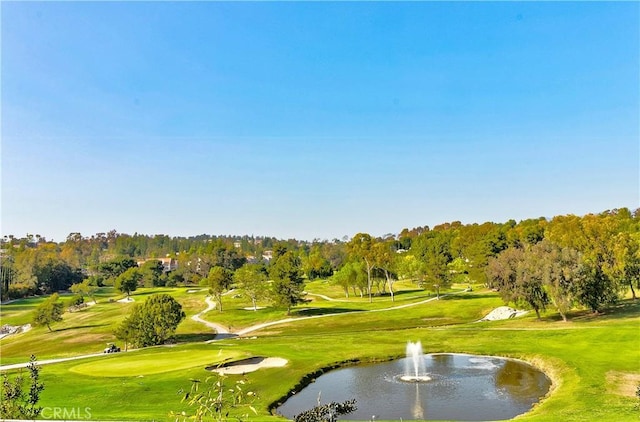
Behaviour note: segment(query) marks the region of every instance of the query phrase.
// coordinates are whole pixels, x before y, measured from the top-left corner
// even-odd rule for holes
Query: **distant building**
[[[141,266],[146,262],[151,261],[159,261],[162,263],[163,267],[163,272],[169,272],[174,270],[178,268],[178,264],[176,259],[169,257],[165,257],[167,258],[151,258],[139,261],[137,261],[137,265],[140,267]]]
[[[271,250],[265,250],[262,255],[263,260],[267,261],[265,262],[269,262],[272,260],[273,256],[273,251]]]

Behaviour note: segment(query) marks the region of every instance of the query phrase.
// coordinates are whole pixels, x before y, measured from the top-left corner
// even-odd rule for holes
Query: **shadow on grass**
[[[177,343],[205,342],[214,339],[217,335],[214,333],[189,333],[185,334],[177,334],[173,337]]]
[[[579,311],[573,312],[569,314],[569,319],[578,322],[597,320],[613,320],[631,317],[640,315],[640,300],[626,299],[619,302],[618,304],[604,308],[599,313],[594,313],[589,310]]]
[[[53,329],[53,332],[61,332],[70,330],[74,330],[88,328],[93,328],[109,326],[112,324],[91,324],[89,325],[75,326],[63,328],[55,329]]]
[[[351,312],[359,312],[363,311],[362,309],[340,308],[310,308],[306,309],[302,309],[292,312],[292,316],[310,316],[330,314],[337,314]]]
[[[485,293],[479,294],[475,294],[472,292],[465,294],[452,294],[452,292],[441,293],[440,300],[465,300],[480,299],[495,298],[499,298],[498,294]],[[446,294],[447,296],[442,297]]]
[[[606,308],[597,313],[585,309],[581,310],[573,310],[567,313],[567,318],[568,322],[574,322],[578,323],[587,322],[613,320],[631,317],[640,315],[640,301],[630,299],[626,299],[617,304]],[[559,322],[563,320],[559,313],[555,312],[552,314],[543,316],[539,321],[550,322]]]
[[[422,289],[417,288],[415,289],[406,290],[402,290],[395,292],[394,290],[394,296],[396,297],[403,296],[409,294],[424,293],[422,294],[427,293],[426,291]],[[391,296],[388,292],[383,295],[384,296]]]

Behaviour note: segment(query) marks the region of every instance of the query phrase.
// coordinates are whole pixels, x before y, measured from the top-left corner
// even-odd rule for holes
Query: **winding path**
[[[245,335],[271,326],[311,319],[324,318],[354,313],[373,312],[382,312],[406,308],[420,305],[439,299],[434,297],[422,301],[379,309],[369,310],[357,310],[340,313],[318,315],[302,317],[290,318],[258,324],[233,332],[229,331],[226,327],[220,324],[202,319],[201,316],[210,311],[216,308],[216,303],[208,296],[204,299],[207,304],[207,308],[191,317],[195,321],[204,324],[209,328],[216,331],[216,336],[213,340],[209,340],[207,343],[213,342],[227,338]],[[90,354],[64,358],[52,359],[37,361],[37,365],[44,365],[99,356],[113,356],[110,354],[98,353]],[[27,367],[28,363],[20,363],[0,366],[0,372],[8,370],[23,368]],[[466,290],[456,292],[439,296],[441,297],[455,295],[466,292]],[[323,295],[315,294],[310,294],[327,300],[331,301],[331,299]],[[231,291],[226,293],[228,295]]]
[[[193,316],[192,319],[204,323],[211,328],[215,329],[218,334],[211,342],[235,336],[243,336],[248,334],[271,326],[311,319],[324,318],[356,313],[371,312],[382,312],[407,308],[424,304],[439,299],[435,297],[420,301],[401,305],[393,306],[386,308],[363,311],[364,310],[357,310],[339,313],[333,313],[303,317],[289,318],[258,324],[233,332],[227,330],[224,326],[206,321],[202,320],[199,316],[216,307],[214,302],[212,307],[209,296],[205,299],[209,305],[207,309]],[[440,295],[441,298],[447,296],[460,294],[469,291],[467,289],[456,292]],[[331,301],[327,296],[316,294],[308,294],[315,296]],[[216,327],[221,328],[220,332]]]
[[[205,301],[208,305],[206,309],[192,316],[191,319],[197,322],[204,324],[208,327],[216,331],[216,339],[229,337],[233,334],[229,331],[228,331],[226,327],[220,324],[212,322],[207,321],[201,318],[201,316],[210,311],[216,308],[216,304],[208,295],[205,299]]]

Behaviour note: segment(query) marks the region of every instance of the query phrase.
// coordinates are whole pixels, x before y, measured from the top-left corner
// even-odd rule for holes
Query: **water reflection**
[[[415,383],[415,398],[414,403],[412,408],[412,412],[414,419],[419,420],[424,419],[424,411],[422,402],[420,399],[420,388],[419,390],[420,385],[419,383]]]
[[[323,402],[342,401],[353,398],[357,400],[358,410],[342,418],[353,420],[369,420],[373,413],[378,419],[403,420],[443,419],[464,420],[485,420],[510,419],[529,410],[549,390],[550,382],[546,376],[531,366],[520,362],[491,357],[466,355],[439,354],[425,356],[424,361],[427,373],[432,381],[421,383],[409,383],[400,381],[400,375],[404,373],[404,359],[378,364],[349,367],[332,371],[320,377],[316,381],[288,400],[277,411],[290,418],[304,410],[311,408],[317,404],[318,392],[322,392]]]
[[[498,370],[495,375],[495,382],[496,388],[507,393],[515,399],[518,399],[526,402],[531,396],[536,394],[541,388],[540,382],[545,380],[540,380],[539,373],[536,369],[528,365],[523,365],[514,361],[507,360]]]

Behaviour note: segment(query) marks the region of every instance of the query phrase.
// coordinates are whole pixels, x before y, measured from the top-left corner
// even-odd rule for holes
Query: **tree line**
[[[306,241],[240,236],[198,236],[190,238],[118,234],[114,231],[87,237],[74,232],[62,243],[48,242],[40,237],[5,237],[2,241],[2,259],[0,271],[0,287],[3,299],[66,290],[77,283],[89,286],[112,285],[128,294],[140,286],[207,286],[222,311],[222,294],[232,285],[241,286],[254,305],[268,293],[271,300],[289,311],[301,301],[305,279],[327,278],[343,288],[345,294],[373,298],[379,295],[394,295],[394,283],[400,279],[412,280],[421,288],[432,290],[435,294],[454,283],[481,283],[498,291],[505,301],[540,311],[552,305],[564,318],[568,309],[577,304],[596,311],[618,300],[623,293],[630,290],[634,298],[640,285],[640,211],[621,208],[584,216],[566,215],[501,223],[463,224],[458,221],[403,230],[398,234],[376,237],[366,233],[357,233],[352,238]],[[173,257],[178,267],[168,273],[160,262],[148,258]],[[272,280],[267,293],[264,288],[266,280]],[[147,259],[138,267],[137,261]]]

